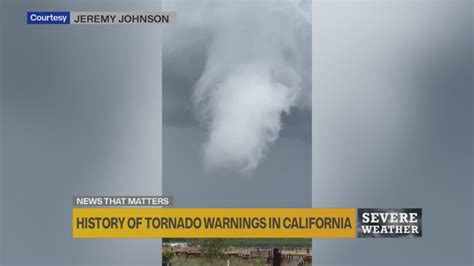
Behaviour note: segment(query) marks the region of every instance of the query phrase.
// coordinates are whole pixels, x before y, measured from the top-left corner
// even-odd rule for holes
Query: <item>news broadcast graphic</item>
[[[358,224],[357,233],[357,238],[380,238],[387,237],[391,238],[412,237],[422,237],[422,209],[414,209],[410,208],[406,209],[363,209],[359,208],[357,212],[357,220]]]

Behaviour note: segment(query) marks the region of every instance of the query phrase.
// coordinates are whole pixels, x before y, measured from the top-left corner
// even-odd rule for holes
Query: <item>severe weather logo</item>
[[[358,209],[357,219],[358,221],[357,234],[359,238],[381,238],[386,237],[390,238],[409,237],[422,237],[422,209],[417,208],[413,209],[362,209]]]

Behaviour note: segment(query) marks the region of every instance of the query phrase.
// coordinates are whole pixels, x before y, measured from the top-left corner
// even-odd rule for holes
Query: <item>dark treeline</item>
[[[280,238],[270,239],[247,239],[241,238],[243,239],[237,238],[239,239],[225,239],[226,244],[227,246],[246,247],[311,247],[312,244],[311,239],[284,239]],[[162,240],[164,243],[175,242],[181,242],[188,243],[193,246],[198,245],[203,239],[189,238],[191,239],[173,238],[167,238]]]

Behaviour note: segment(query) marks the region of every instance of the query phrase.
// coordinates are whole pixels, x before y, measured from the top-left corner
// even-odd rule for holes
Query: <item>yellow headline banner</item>
[[[356,238],[356,209],[352,208],[209,208],[203,209],[185,208],[73,208],[72,223],[73,238]]]

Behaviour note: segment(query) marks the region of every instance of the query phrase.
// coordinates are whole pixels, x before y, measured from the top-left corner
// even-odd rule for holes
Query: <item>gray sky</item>
[[[308,102],[311,88],[310,70],[311,46],[311,23],[278,33],[284,36],[263,38],[252,35],[252,27],[262,27],[262,31],[272,32],[281,19],[272,16],[267,12],[260,12],[263,23],[254,20],[254,10],[265,7],[264,1],[254,5],[244,1],[226,2],[226,9],[219,5],[203,10],[202,3],[198,5],[179,0],[178,4],[165,3],[165,7],[175,10],[180,14],[180,20],[178,24],[164,30],[163,40],[163,192],[175,196],[176,206],[183,207],[309,207],[311,202],[311,109]],[[240,53],[239,57],[222,59],[222,68],[232,66],[235,61],[244,61],[247,54],[253,54],[252,58],[259,58],[260,46],[270,49],[279,49],[279,45],[275,40],[286,42],[290,40],[297,40],[294,47],[290,47],[286,64],[290,67],[296,69],[301,78],[301,93],[288,114],[281,113],[283,127],[277,140],[268,146],[267,155],[250,174],[243,174],[238,171],[205,171],[203,163],[203,146],[209,136],[205,126],[198,123],[192,99],[196,84],[206,70],[206,65],[216,49],[225,49],[227,54]],[[222,48],[214,41],[221,39],[224,30],[226,37],[231,39],[233,18],[238,19],[249,19],[256,23],[243,24],[238,30],[245,33],[239,37],[242,42],[225,42]],[[296,20],[305,19],[302,13],[284,11],[284,17]],[[213,18],[208,20],[201,18],[205,14],[214,11]],[[307,0],[304,6],[305,12],[310,12]],[[246,36],[254,40],[245,41]],[[214,27],[221,24],[225,26]]]

